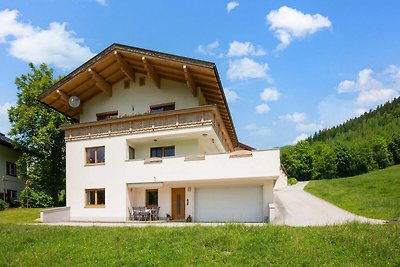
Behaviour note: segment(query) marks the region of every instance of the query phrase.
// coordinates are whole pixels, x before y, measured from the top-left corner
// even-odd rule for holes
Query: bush
[[[9,204],[1,199],[0,200],[0,211],[1,211],[9,207]]]
[[[25,188],[21,193],[21,206],[26,207],[28,202],[28,207],[31,208],[38,208],[53,207],[54,205],[54,201],[52,197],[48,195],[43,192],[37,191],[35,191],[29,188]],[[29,196],[29,203],[28,200],[27,202]]]
[[[288,180],[288,184],[290,185],[294,185],[298,183],[298,180],[297,179],[292,177],[293,178],[289,178]]]

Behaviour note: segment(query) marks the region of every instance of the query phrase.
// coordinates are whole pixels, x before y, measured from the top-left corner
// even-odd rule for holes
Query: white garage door
[[[221,187],[199,188],[195,188],[195,220],[201,222],[263,222],[262,186],[247,186],[245,187]]]

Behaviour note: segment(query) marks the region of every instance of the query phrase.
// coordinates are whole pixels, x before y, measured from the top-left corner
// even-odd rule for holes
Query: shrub
[[[1,211],[9,207],[9,204],[1,199],[0,200],[0,211]]]
[[[29,188],[25,188],[21,193],[21,206],[22,206],[26,207],[28,202],[28,207],[31,208],[37,208],[50,207],[54,206],[54,201],[52,197],[48,195],[43,192],[37,191],[35,191]],[[29,196],[29,202],[27,201]]]
[[[290,185],[294,185],[298,183],[298,180],[297,179],[292,177],[293,178],[289,178],[288,180],[288,184]]]

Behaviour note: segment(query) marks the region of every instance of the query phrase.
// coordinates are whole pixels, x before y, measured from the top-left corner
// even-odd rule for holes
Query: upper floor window
[[[98,113],[96,114],[97,120],[98,121],[109,119],[116,118],[118,117],[118,111],[112,111],[110,112]]]
[[[17,176],[16,164],[11,162],[6,162],[6,174],[10,176]]]
[[[167,103],[163,104],[150,106],[150,112],[153,113],[161,112],[166,111],[175,110],[175,103]]]
[[[150,155],[152,157],[162,157],[175,156],[175,148],[174,146],[170,146],[168,147],[159,147],[151,148]]]
[[[100,164],[105,163],[105,146],[100,146],[102,147],[96,147],[86,148],[86,164]]]
[[[135,159],[135,149],[133,147],[129,146],[129,159]]]
[[[105,205],[105,190],[104,188],[102,189],[86,189],[85,191],[86,197],[85,206],[89,207],[92,206],[99,206],[101,207]]]

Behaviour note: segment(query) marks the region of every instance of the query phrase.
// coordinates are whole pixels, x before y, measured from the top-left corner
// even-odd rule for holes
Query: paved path
[[[277,225],[304,226],[330,225],[335,224],[341,224],[354,221],[379,224],[385,222],[381,220],[370,219],[356,215],[342,209],[303,190],[305,185],[309,182],[300,182],[297,184],[292,186],[288,186],[281,189],[277,189],[274,194],[276,210],[276,218],[273,223]]]

